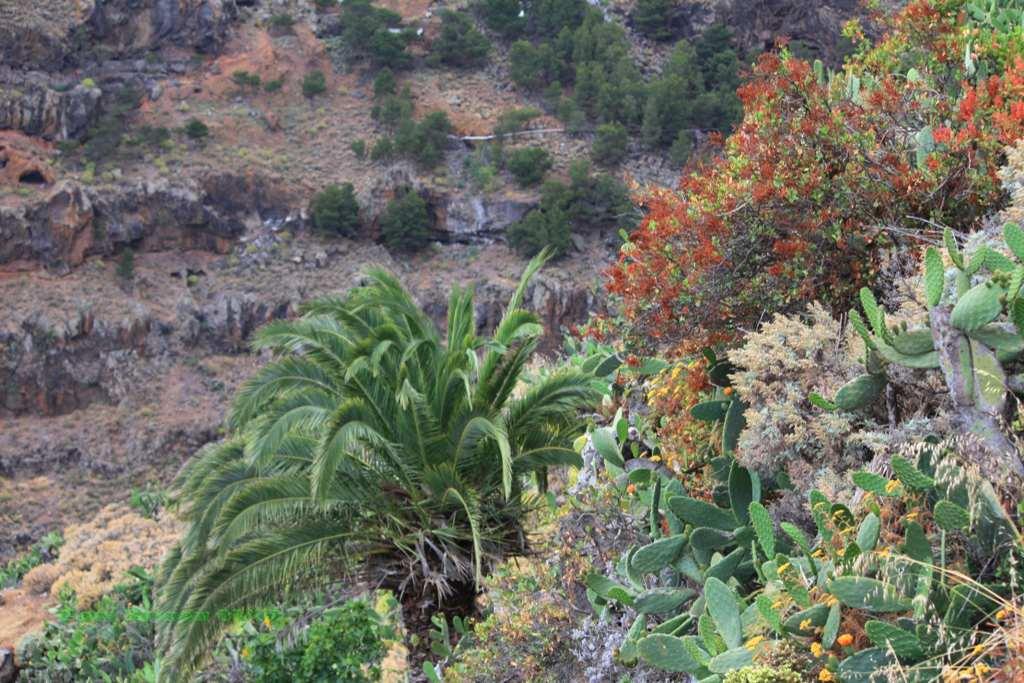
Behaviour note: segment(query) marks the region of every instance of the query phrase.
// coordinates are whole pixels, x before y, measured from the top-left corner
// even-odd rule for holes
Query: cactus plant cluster
[[[865,343],[864,373],[840,389],[831,401],[815,394],[809,400],[823,409],[852,411],[865,408],[879,401],[887,384],[886,367],[887,363],[914,369],[941,371],[953,405],[953,422],[960,432],[972,435],[976,457],[988,476],[996,479],[1008,470],[1024,477],[1024,469],[1016,447],[1003,430],[1009,390],[1021,380],[1009,370],[1024,350],[1024,298],[1020,297],[1024,278],[1024,231],[1014,223],[1005,224],[1003,235],[1011,257],[986,245],[968,255],[962,253],[951,230],[944,232],[945,249],[952,267],[948,271],[938,248],[929,246],[924,257],[924,290],[930,318],[927,325],[913,330],[903,326],[886,326],[886,312],[866,287],[859,292],[864,316],[855,309],[850,311],[850,321]]]
[[[662,479],[649,471],[631,473],[632,480],[646,487],[651,517],[651,543],[629,550],[619,561],[613,578],[593,573],[586,578],[590,601],[599,612],[621,606],[634,609],[638,615],[618,653],[622,664],[641,663],[666,671],[686,673],[705,683],[720,682],[726,673],[760,662],[758,654],[776,651],[788,642],[806,645],[810,640],[820,652],[836,648],[840,625],[846,618],[868,616],[863,628],[872,646],[841,659],[831,656],[818,662],[842,682],[885,681],[885,671],[897,664],[916,681],[936,678],[945,652],[961,652],[973,645],[974,627],[997,609],[992,599],[1006,587],[957,581],[947,577],[945,552],[947,536],[961,544],[982,544],[985,557],[1004,556],[1017,537],[990,484],[961,470],[951,458],[939,458],[934,449],[923,449],[915,461],[897,456],[893,462],[894,480],[861,470],[853,480],[869,494],[859,520],[847,506],[832,502],[816,490],[808,495],[818,534],[814,542],[797,526],[782,522],[777,531],[762,501],[773,494],[755,476],[724,455],[712,465],[727,493],[719,505],[682,495],[678,481]],[[883,528],[881,504],[898,501],[914,512],[902,524],[902,542],[893,544],[896,529]]]

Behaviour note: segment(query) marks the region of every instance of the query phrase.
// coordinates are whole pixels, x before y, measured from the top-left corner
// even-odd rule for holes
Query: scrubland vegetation
[[[128,582],[98,598],[119,625],[100,629],[68,588],[58,587],[58,618],[26,652],[27,680],[379,680],[691,680],[720,683],[1021,680],[1024,675],[1024,609],[1020,587],[1024,363],[1024,11],[1011,1],[916,0],[880,17],[875,40],[855,21],[845,31],[855,48],[840,69],[801,59],[785,47],[755,57],[743,80],[728,30],[718,27],[675,47],[660,73],[645,80],[631,58],[624,30],[581,0],[481,0],[472,12],[445,12],[435,62],[457,69],[482,64],[493,52],[472,17],[505,42],[515,86],[542,95],[567,125],[595,126],[594,162],[607,169],[621,163],[633,141],[686,161],[698,130],[716,132],[676,188],[639,186],[631,197],[622,182],[578,159],[564,181],[546,178],[554,163],[547,149],[503,141],[540,112],[510,111],[473,167],[483,187],[503,168],[521,188],[537,188],[540,203],[507,231],[509,246],[532,259],[493,332],[481,332],[472,291],[453,288],[442,330],[390,274],[376,269],[345,295],[307,302],[296,319],[263,326],[251,343],[268,361],[234,396],[222,438],[191,458],[165,497],[137,496],[147,516],[174,515],[188,527],[154,574],[134,569]],[[452,125],[442,111],[414,118],[412,97],[394,78],[412,60],[400,18],[363,1],[343,4],[347,55],[376,67],[374,118],[392,132],[370,145],[370,159],[406,158],[426,170],[441,164]],[[598,227],[620,229],[622,243],[606,277],[609,311],[567,335],[562,356],[538,362],[541,324],[528,309],[531,277]],[[376,220],[380,240],[395,252],[426,247],[434,226],[424,198],[411,187],[396,190]],[[350,185],[326,187],[311,204],[317,230],[352,237],[365,228]],[[669,4],[641,0],[635,28],[657,42]],[[12,585],[61,545],[52,537],[1,576]],[[130,626],[134,609],[159,609],[169,619]],[[116,110],[98,124],[94,147],[115,134]]]

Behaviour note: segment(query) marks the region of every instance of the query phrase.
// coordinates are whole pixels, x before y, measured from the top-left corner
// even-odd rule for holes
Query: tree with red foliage
[[[647,216],[623,246],[617,263],[610,269],[608,288],[621,302],[627,335],[647,346],[689,346],[726,337],[739,328],[755,325],[765,313],[793,308],[815,298],[845,309],[852,294],[875,276],[880,256],[887,247],[911,245],[937,225],[975,226],[1003,199],[996,173],[1005,147],[1024,134],[1024,47],[1020,31],[1007,35],[968,22],[961,0],[916,0],[888,19],[885,35],[875,46],[864,41],[856,24],[849,26],[849,36],[860,39],[860,48],[838,75],[791,56],[786,50],[761,56],[740,92],[745,119],[723,145],[720,155],[682,178],[678,190],[647,188],[638,195]]]

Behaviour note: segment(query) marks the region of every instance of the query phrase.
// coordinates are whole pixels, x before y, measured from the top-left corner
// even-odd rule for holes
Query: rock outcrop
[[[10,129],[49,140],[63,140],[81,137],[98,116],[101,94],[101,90],[93,85],[78,84],[66,89],[56,89],[48,76],[38,72],[17,72],[4,67],[0,72],[0,129]]]
[[[508,227],[520,219],[532,208],[536,205],[536,200],[529,201],[486,195],[468,195],[456,193],[440,196],[437,200],[439,229],[449,241],[478,242],[494,238],[503,234]]]
[[[75,3],[64,0],[33,0],[0,3],[0,64],[27,70],[61,71],[68,68],[85,66],[108,59],[138,56],[166,45],[183,46],[205,53],[216,53],[225,42],[230,24],[237,16],[236,0],[81,0]]]
[[[146,181],[106,188],[95,188],[68,181],[60,182],[37,202],[13,207],[0,207],[0,270],[40,265],[53,269],[62,270],[78,265],[90,254],[112,254],[120,248],[129,245],[139,250],[196,249],[225,253],[244,229],[243,222],[233,214],[222,212],[215,200],[195,182]]]

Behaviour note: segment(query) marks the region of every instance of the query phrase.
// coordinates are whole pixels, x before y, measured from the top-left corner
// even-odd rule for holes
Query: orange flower
[[[854,639],[852,635],[848,633],[843,633],[838,637],[836,642],[843,647],[848,647],[853,643]]]
[[[627,486],[626,490],[629,495],[634,495],[636,492],[636,485],[631,483]]]
[[[725,387],[723,391],[724,395],[729,396],[733,394],[735,390],[731,387]]]

